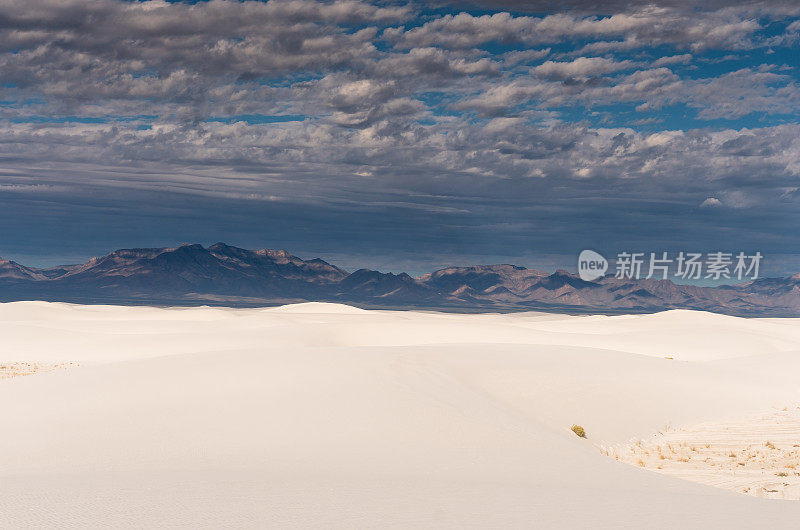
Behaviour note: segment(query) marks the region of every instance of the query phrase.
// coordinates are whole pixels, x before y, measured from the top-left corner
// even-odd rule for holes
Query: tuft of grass
[[[586,438],[586,433],[583,427],[579,425],[572,425],[571,430],[578,436],[582,438]]]

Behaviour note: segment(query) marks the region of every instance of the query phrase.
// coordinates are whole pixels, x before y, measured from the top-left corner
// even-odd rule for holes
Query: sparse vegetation
[[[579,425],[572,425],[571,430],[578,436],[582,438],[586,438],[586,433],[583,427]]]
[[[65,362],[52,364],[48,363],[32,362],[23,362],[3,362],[0,366],[0,379],[4,379],[14,377],[31,375],[36,373],[47,372],[79,366],[79,364],[74,362]]]
[[[725,480],[726,487],[742,493],[764,497],[799,499],[796,488],[800,481],[800,444],[795,443],[797,429],[800,425],[800,415],[790,414],[786,411],[780,411],[774,416],[753,419],[741,424],[708,424],[662,432],[650,439],[631,439],[627,443],[605,451],[616,459],[635,466],[682,477],[691,480],[698,476],[698,482],[718,485],[721,479]],[[709,443],[707,437],[720,437],[720,443]],[[742,434],[749,435],[749,439],[739,440]],[[761,437],[755,438],[752,431],[760,432]]]

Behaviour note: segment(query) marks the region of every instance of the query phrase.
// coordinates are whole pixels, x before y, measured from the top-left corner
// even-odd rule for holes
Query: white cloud
[[[687,53],[688,54],[683,54],[668,56],[664,56],[659,58],[654,61],[651,66],[656,67],[665,66],[675,64],[689,64],[693,57],[692,55]]]
[[[633,68],[636,63],[628,60],[618,61],[611,59],[600,57],[580,57],[570,62],[561,62],[547,61],[531,70],[537,75],[559,79],[563,79],[573,77],[588,77],[606,74]]]
[[[440,17],[421,26],[406,30],[396,29],[385,32],[385,36],[407,47],[430,46],[441,46],[453,48],[467,48],[494,41],[534,44],[561,42],[565,40],[622,38],[622,40],[607,42],[605,51],[666,44],[696,50],[711,48],[739,49],[753,46],[752,35],[761,28],[758,23],[749,11],[735,9],[693,12],[650,5],[605,17],[556,14],[543,17],[513,16],[506,12],[477,16],[464,13]]]

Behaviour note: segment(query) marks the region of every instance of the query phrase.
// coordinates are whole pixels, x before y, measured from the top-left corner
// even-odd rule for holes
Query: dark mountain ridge
[[[414,278],[405,273],[395,274],[363,269],[349,273],[319,258],[304,260],[283,250],[249,250],[219,243],[206,247],[196,243],[167,248],[120,249],[82,264],[39,269],[0,259],[0,301],[30,300],[34,299],[83,303],[146,303],[168,305],[195,305],[202,304],[258,306],[304,301],[338,301],[369,307],[402,308],[431,308],[458,311],[493,311],[538,310],[611,313],[656,311],[667,309],[697,309],[744,316],[800,316],[800,274],[784,278],[764,278],[733,286],[707,287],[675,284],[671,281],[650,279],[634,280],[606,276],[590,283],[562,269],[553,273],[506,264],[446,268]]]

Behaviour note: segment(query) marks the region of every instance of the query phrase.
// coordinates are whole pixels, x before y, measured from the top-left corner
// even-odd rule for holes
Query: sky
[[[571,268],[584,247],[612,256],[620,252],[762,252],[765,273],[784,276],[800,269],[800,3],[779,1],[637,2],[558,1],[395,2],[286,0],[185,2],[96,0],[4,0],[0,12],[0,256],[37,267],[82,261],[118,248],[223,242],[247,248],[283,248],[305,258],[319,256],[348,269],[363,267],[420,273],[446,265],[507,262],[542,269]]]

